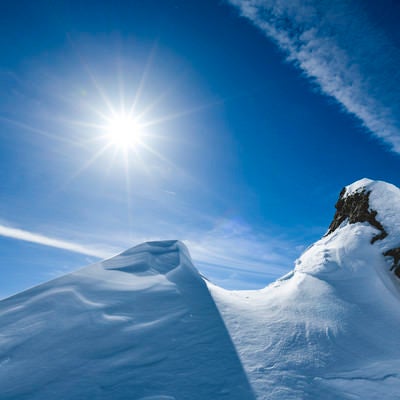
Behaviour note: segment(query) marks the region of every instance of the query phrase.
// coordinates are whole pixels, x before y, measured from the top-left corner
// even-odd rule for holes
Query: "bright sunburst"
[[[123,114],[110,120],[107,129],[107,137],[111,144],[116,146],[121,149],[125,149],[134,148],[141,143],[141,138],[143,133],[140,126],[135,119],[127,115]]]
[[[179,168],[158,150],[161,139],[165,142],[166,136],[160,133],[160,124],[197,112],[215,104],[211,103],[161,116],[152,114],[164,101],[168,100],[168,96],[175,88],[171,86],[153,96],[143,96],[149,74],[150,66],[153,56],[152,52],[138,81],[133,83],[125,80],[122,65],[116,76],[115,87],[111,86],[110,90],[115,96],[110,96],[101,83],[95,76],[87,64],[82,64],[90,80],[89,88],[93,91],[94,96],[86,98],[86,91],[82,92],[79,105],[82,105],[88,116],[88,120],[65,120],[75,127],[79,127],[76,143],[73,139],[70,143],[89,150],[88,155],[83,164],[72,175],[66,184],[75,179],[100,159],[104,157],[107,161],[109,173],[115,164],[121,164],[125,170],[125,177],[127,188],[127,197],[130,198],[130,175],[135,169],[150,174],[151,168],[160,164],[166,165],[170,168]],[[148,103],[143,102],[143,97],[148,98]],[[47,132],[38,132],[47,136]]]

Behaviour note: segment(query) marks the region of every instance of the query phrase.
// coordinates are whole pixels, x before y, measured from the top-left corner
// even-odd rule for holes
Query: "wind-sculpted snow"
[[[400,391],[400,352],[398,331],[400,324],[400,280],[391,269],[396,270],[400,255],[400,189],[386,183],[363,179],[342,190],[335,222],[324,237],[308,249],[297,261],[293,271],[264,289],[256,291],[227,291],[204,281],[192,264],[185,246],[175,241],[145,243],[108,260],[37,287],[0,302],[0,398],[6,400],[87,400],[91,399],[142,400],[217,400],[221,399],[244,400],[353,400],[398,399]]]
[[[370,208],[377,211],[376,217],[388,233],[388,237],[371,244],[371,239],[380,231],[367,222],[355,223],[344,221],[336,230],[313,245],[297,261],[294,271],[261,291],[227,291],[209,284],[210,289],[234,341],[258,399],[304,399],[311,400],[364,399],[398,399],[400,391],[400,349],[398,345],[398,331],[400,324],[400,291],[399,281],[390,271],[390,263],[383,255],[383,250],[400,244],[400,190],[386,183],[362,180],[346,188],[346,196],[358,191],[370,191]]]
[[[203,280],[194,268],[184,245],[176,241],[144,243],[111,259],[42,285],[0,302],[0,399],[5,400],[68,400],[122,399],[127,400],[222,399],[255,399],[223,322]]]

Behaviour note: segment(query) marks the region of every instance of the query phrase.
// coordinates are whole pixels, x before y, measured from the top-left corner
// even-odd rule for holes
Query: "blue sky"
[[[400,186],[400,105],[399,100],[400,34],[397,28],[400,7],[396,2],[263,0],[201,1],[151,0],[144,2],[93,2],[41,1],[3,4],[0,16],[0,44],[2,56],[0,67],[0,269],[0,298],[118,252],[146,240],[181,239],[189,246],[193,259],[202,273],[225,288],[260,288],[292,269],[294,259],[325,232],[334,212],[334,204],[342,187],[362,177],[385,180]],[[104,137],[110,120],[125,107],[141,120],[142,143],[129,150],[119,148]]]

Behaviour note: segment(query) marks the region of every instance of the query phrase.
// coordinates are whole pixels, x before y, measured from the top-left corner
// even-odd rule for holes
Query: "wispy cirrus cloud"
[[[237,288],[260,288],[290,271],[293,267],[294,261],[306,247],[300,243],[273,232],[258,232],[243,221],[235,219],[223,219],[215,222],[214,228],[207,231],[191,233],[190,239],[185,241],[196,265],[204,275],[215,283],[228,289]]]
[[[55,238],[50,237],[37,233],[4,225],[0,225],[0,236],[9,238],[38,244],[48,246],[73,252],[96,257],[99,258],[105,258],[110,256],[114,253],[109,250],[104,250],[104,248],[97,248]]]
[[[73,236],[79,240],[85,237],[98,244],[85,245],[76,241],[66,240],[24,229],[16,228],[8,224],[0,224],[0,236],[51,247],[99,258],[107,258],[125,249],[145,241],[172,239],[182,239],[187,245],[195,264],[204,275],[215,283],[226,288],[257,288],[262,287],[286,273],[293,267],[293,262],[303,249],[299,243],[272,233],[256,232],[246,223],[237,219],[224,218],[215,220],[211,228],[203,230],[177,231],[173,233],[155,234],[149,233],[142,237],[129,238],[127,233],[113,234],[113,243],[109,243],[109,235],[100,233],[94,237],[91,233],[63,232],[69,237]]]
[[[367,129],[391,146],[395,152],[400,153],[400,58],[400,52],[387,33],[371,22],[362,2],[343,0],[333,1],[327,0],[227,0],[238,8],[243,16],[248,18],[281,48],[287,54],[288,60],[295,64],[320,87],[321,91],[337,100],[347,112],[356,115]]]

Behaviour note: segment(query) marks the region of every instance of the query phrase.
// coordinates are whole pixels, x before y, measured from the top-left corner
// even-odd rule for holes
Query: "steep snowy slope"
[[[327,235],[308,249],[298,260],[294,271],[263,290],[230,292],[209,284],[211,292],[222,314],[258,398],[263,399],[400,399],[400,348],[398,344],[400,325],[400,280],[390,268],[396,269],[396,255],[400,255],[400,190],[390,184],[363,179],[347,187],[342,193],[337,205],[337,212]]]
[[[111,399],[115,400],[232,399],[255,399],[223,322],[203,280],[194,268],[184,245],[174,241],[145,243],[109,260],[86,268],[32,289],[0,302],[0,399],[5,400],[68,400],[86,400]]]
[[[145,243],[108,260],[39,286],[0,302],[0,399],[9,400],[87,400],[91,399],[142,400],[258,399],[281,400],[323,400],[379,399],[392,400],[400,398],[400,349],[398,342],[400,323],[400,190],[389,184],[364,179],[344,188],[336,205],[337,211],[326,235],[306,251],[296,263],[294,271],[264,289],[257,291],[227,291],[205,282],[193,266],[185,246],[175,241]]]

